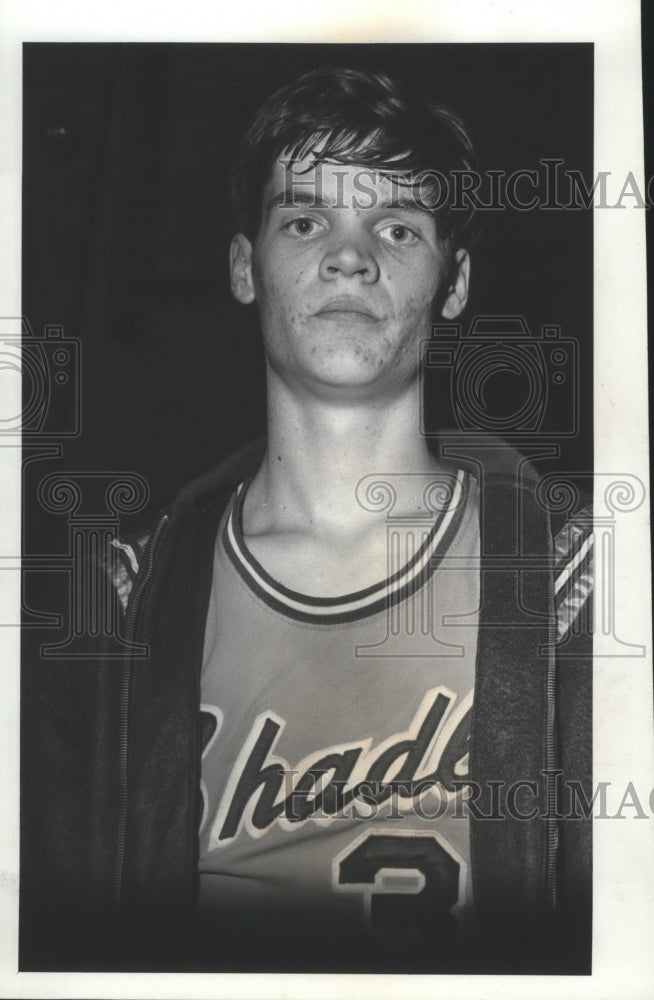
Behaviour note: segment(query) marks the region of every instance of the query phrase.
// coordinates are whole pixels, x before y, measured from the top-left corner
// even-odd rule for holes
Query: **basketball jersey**
[[[200,905],[204,920],[249,938],[258,948],[292,947],[309,955],[331,950],[345,949],[367,957],[366,971],[383,970],[392,949],[415,955],[441,956],[443,969],[456,968],[472,897],[469,869],[469,828],[464,806],[479,604],[479,539],[477,482],[467,473],[458,472],[445,501],[427,517],[388,523],[389,568],[385,580],[357,592],[329,598],[308,597],[279,584],[251,555],[243,537],[242,512],[246,486],[238,487],[219,528],[205,638],[202,678],[202,814],[200,830]]]

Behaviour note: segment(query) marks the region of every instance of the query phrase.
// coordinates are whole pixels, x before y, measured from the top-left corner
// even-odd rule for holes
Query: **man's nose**
[[[320,266],[320,276],[325,280],[333,280],[339,277],[360,277],[364,283],[375,283],[379,277],[379,268],[375,257],[363,238],[344,235],[334,241],[323,256]]]

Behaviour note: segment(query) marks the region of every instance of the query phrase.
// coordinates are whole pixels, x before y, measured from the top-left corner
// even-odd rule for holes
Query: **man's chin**
[[[380,364],[335,367],[324,370],[314,370],[310,373],[305,373],[301,383],[310,392],[321,398],[329,398],[354,402],[378,398],[385,398],[406,389],[407,379],[399,379],[397,367]]]

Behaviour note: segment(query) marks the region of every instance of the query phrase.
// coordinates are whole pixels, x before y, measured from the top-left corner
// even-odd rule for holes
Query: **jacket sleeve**
[[[65,573],[46,574],[51,578],[40,596],[40,608],[60,619],[57,627],[23,629],[21,656],[21,878],[19,959],[21,969],[37,970],[94,968],[102,961],[100,953],[105,947],[104,930],[112,912],[112,888],[119,809],[120,708],[123,637],[125,614],[135,573],[124,549],[112,548],[102,562],[83,568],[82,579],[88,579],[88,573],[99,573],[105,614],[112,627],[106,630],[102,621],[94,634],[75,636],[70,624],[75,582]]]
[[[554,548],[555,564],[554,580],[559,638],[557,648],[557,695],[556,702],[559,764],[558,807],[561,817],[559,828],[559,884],[561,949],[570,974],[591,973],[592,917],[592,819],[590,814],[592,799],[592,731],[593,533],[592,508],[586,507],[569,521],[556,535]]]

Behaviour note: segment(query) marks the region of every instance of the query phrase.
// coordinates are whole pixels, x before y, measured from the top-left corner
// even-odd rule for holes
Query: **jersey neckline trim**
[[[222,531],[222,543],[231,562],[248,587],[265,603],[277,611],[296,620],[317,624],[340,624],[371,616],[400,602],[418,590],[433,573],[442,560],[459,528],[465,511],[470,481],[470,473],[460,470],[451,479],[451,493],[443,507],[435,516],[434,522],[426,522],[430,527],[428,536],[413,555],[396,571],[378,583],[358,591],[334,597],[314,597],[292,590],[275,580],[252,555],[244,540],[242,521],[244,500],[250,480],[241,483],[232,497]]]

